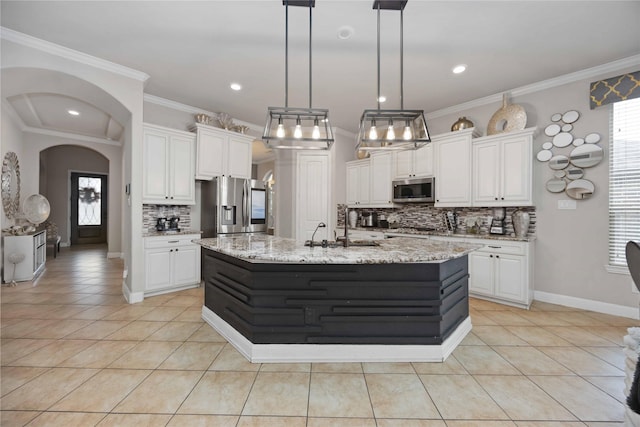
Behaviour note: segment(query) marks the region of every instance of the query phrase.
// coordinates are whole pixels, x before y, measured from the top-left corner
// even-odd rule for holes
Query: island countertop
[[[378,240],[379,246],[359,246],[324,248],[319,246],[307,247],[295,240],[267,235],[243,235],[193,240],[204,248],[254,263],[296,263],[319,264],[375,264],[440,262],[461,257],[483,246],[466,243],[434,241],[426,239],[398,238]]]

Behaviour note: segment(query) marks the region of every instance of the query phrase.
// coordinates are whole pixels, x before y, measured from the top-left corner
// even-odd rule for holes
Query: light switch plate
[[[576,200],[558,200],[558,209],[565,210],[575,210],[577,206],[577,204]]]

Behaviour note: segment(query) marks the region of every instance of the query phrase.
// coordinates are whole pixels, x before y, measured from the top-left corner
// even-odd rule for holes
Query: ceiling
[[[285,76],[284,56],[285,10],[281,0],[153,1],[1,1],[0,8],[2,26],[150,74],[145,93],[210,111],[228,113],[236,119],[262,126],[268,106],[284,106]],[[423,109],[426,113],[584,69],[640,54],[640,1],[443,1],[409,0],[404,13],[404,108]],[[372,0],[317,0],[313,13],[313,108],[329,108],[332,125],[355,133],[363,109],[376,107],[376,13],[372,8]],[[308,8],[289,7],[289,106],[305,107],[309,104]],[[118,121],[93,110],[94,125],[81,125],[52,110],[56,105],[47,94],[17,94],[8,102],[34,127],[40,119],[42,126],[70,127],[81,133],[100,128],[104,138],[118,137]],[[383,108],[400,108],[399,12],[381,11],[381,93],[388,98]],[[458,64],[467,64],[467,71],[454,76],[451,69]],[[233,81],[242,84],[240,92],[229,89]],[[338,36],[345,32],[353,34],[345,40]]]

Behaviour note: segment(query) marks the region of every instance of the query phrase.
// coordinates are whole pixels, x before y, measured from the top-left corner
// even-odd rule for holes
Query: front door
[[[103,243],[107,243],[107,176],[105,175],[86,173],[71,173],[71,245]]]

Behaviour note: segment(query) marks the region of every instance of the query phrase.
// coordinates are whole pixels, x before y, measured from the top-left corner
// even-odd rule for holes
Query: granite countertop
[[[485,234],[459,233],[458,232],[454,233],[436,230],[432,231],[419,230],[414,228],[387,228],[365,227],[357,227],[352,230],[365,231],[373,231],[382,232],[386,235],[390,234],[395,236],[400,234],[405,235],[437,236],[459,238],[479,239],[528,242],[533,241],[537,238],[531,235],[523,238],[507,235]]]
[[[379,246],[360,246],[325,248],[319,246],[313,247],[306,247],[292,239],[283,238],[266,235],[254,235],[250,236],[233,236],[203,239],[193,241],[205,248],[251,262],[260,263],[298,263],[321,264],[367,264],[440,262],[460,257],[480,248],[482,246],[463,242],[458,243],[399,237],[392,239],[378,240]]]
[[[180,235],[198,234],[198,235],[202,233],[202,231],[190,229],[180,229],[180,231],[161,231],[151,230],[143,233],[143,237],[156,237]]]

